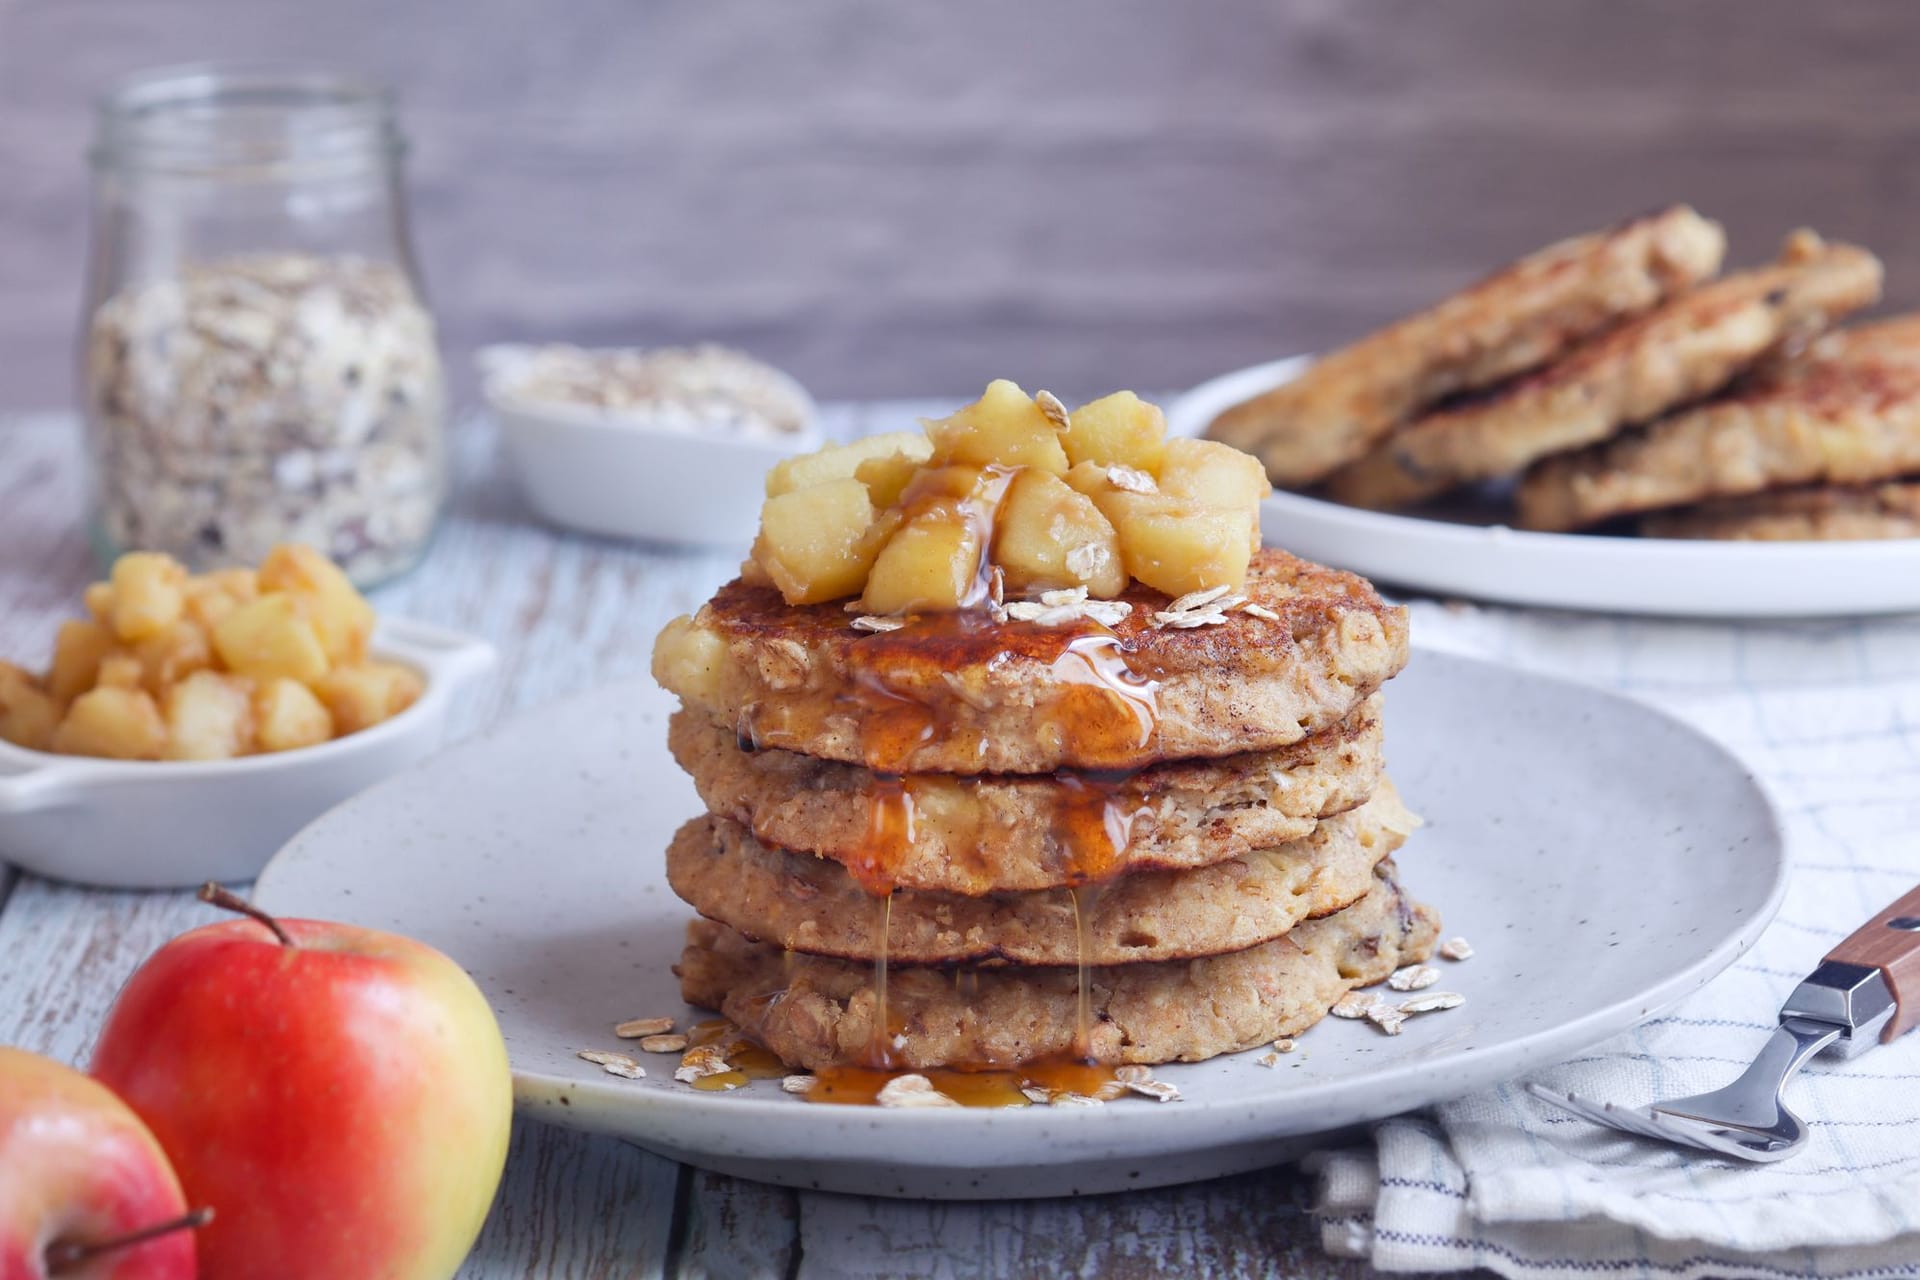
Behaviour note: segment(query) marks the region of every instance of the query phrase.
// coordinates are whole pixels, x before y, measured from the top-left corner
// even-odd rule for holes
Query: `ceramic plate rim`
[[[1920,584],[1908,595],[1847,591],[1839,575],[1848,574],[1878,582],[1920,581],[1920,539],[1848,542],[1745,543],[1581,535],[1462,524],[1350,507],[1298,493],[1276,492],[1263,507],[1267,529],[1309,530],[1315,541],[1299,550],[1310,558],[1333,559],[1320,542],[1380,544],[1341,566],[1411,587],[1522,604],[1683,617],[1830,617],[1920,611]],[[1221,374],[1180,394],[1165,410],[1170,434],[1198,436],[1219,412],[1294,378],[1314,357],[1302,353]],[[1643,580],[1684,575],[1687,585],[1678,604],[1647,590],[1525,587],[1502,581],[1501,569],[1521,565],[1569,574],[1596,568]],[[1793,599],[1755,596],[1726,581],[1729,574],[1815,576],[1829,595]],[[1473,559],[1442,571],[1417,566],[1420,552]]]
[[[1624,703],[1710,750],[1738,775],[1758,805],[1771,861],[1768,887],[1761,908],[1715,936],[1714,944],[1660,981],[1579,1016],[1535,1031],[1342,1079],[1304,1086],[1328,1111],[1363,1100],[1368,1092],[1388,1093],[1422,1075],[1447,1082],[1415,1091],[1423,1105],[1485,1087],[1536,1066],[1558,1061],[1665,1010],[1722,971],[1748,949],[1772,921],[1785,894],[1789,869],[1782,822],[1775,802],[1743,762],[1711,737],[1662,709],[1601,687],[1418,645],[1417,660],[1437,665],[1458,664],[1574,690],[1583,696]],[[779,1096],[704,1094],[688,1090],[633,1089],[619,1084],[528,1069],[513,1066],[518,1106],[542,1105],[542,1118],[585,1129],[633,1135],[633,1125],[598,1123],[592,1107],[551,1107],[563,1094],[600,1104],[640,1122],[663,1112],[746,1121],[811,1114]],[[288,842],[266,866],[255,886],[255,898],[270,907],[286,870],[322,846],[327,827],[353,808],[371,805],[429,771],[456,771],[539,720],[558,717],[585,702],[600,702],[635,689],[659,697],[650,679],[640,677],[580,693],[522,713],[374,787],[323,815]],[[1257,1100],[1217,1096],[1185,1098],[1178,1106],[913,1112],[931,1126],[1019,1127],[1037,1136],[1049,1131],[1089,1133],[1123,1124],[1147,1142],[1182,1129],[1195,1114],[1259,1106]],[[890,1164],[935,1169],[947,1165],[934,1152],[894,1151]]]

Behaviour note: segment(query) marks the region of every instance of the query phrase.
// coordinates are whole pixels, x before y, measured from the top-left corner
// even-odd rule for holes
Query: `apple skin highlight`
[[[422,943],[377,931],[313,921],[280,921],[294,945],[284,945],[261,922],[235,919],[194,929],[164,946],[128,982],[108,1019],[93,1060],[92,1073],[120,1093],[171,1155],[191,1203],[211,1205],[217,1215],[198,1241],[203,1280],[258,1276],[438,1280],[451,1276],[472,1246],[497,1188],[507,1149],[512,1102],[506,1051],[491,1009],[473,981],[447,957]]]
[[[182,1215],[187,1207],[182,1188],[160,1144],[130,1108],[103,1085],[66,1066],[23,1050],[0,1047],[0,1280],[42,1280],[47,1249],[57,1241],[90,1242],[118,1237]],[[194,1280],[197,1268],[194,1232],[179,1231],[105,1254],[63,1274],[63,1280]]]

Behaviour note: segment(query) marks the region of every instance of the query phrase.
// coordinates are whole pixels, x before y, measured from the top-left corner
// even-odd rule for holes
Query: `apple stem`
[[[44,1258],[48,1276],[56,1276],[73,1269],[103,1254],[137,1245],[177,1231],[199,1229],[213,1220],[214,1212],[211,1207],[201,1207],[176,1218],[104,1240],[86,1243],[59,1240],[48,1247]]]
[[[221,908],[243,914],[267,927],[284,946],[293,947],[297,944],[277,919],[256,905],[212,881],[208,881],[199,889],[198,896],[202,901]]]

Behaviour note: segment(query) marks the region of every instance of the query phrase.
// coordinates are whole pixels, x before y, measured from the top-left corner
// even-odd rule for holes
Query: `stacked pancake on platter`
[[[1832,327],[1881,296],[1882,264],[1867,250],[1796,230],[1771,264],[1718,276],[1726,240],[1718,226],[1683,205],[1542,249],[1450,299],[1314,361],[1298,378],[1219,415],[1209,434],[1262,456],[1275,482],[1362,507],[1396,511],[1464,492],[1482,505],[1444,504],[1435,514],[1486,517],[1540,531],[1634,531],[1654,537],[1792,540],[1910,537],[1920,533],[1920,318],[1906,317],[1841,330]]]
[[[1256,547],[1264,479],[1253,460],[1214,442],[1165,440],[1158,411],[1124,393],[1074,411],[997,382],[982,401],[916,435],[832,451],[770,480],[768,513],[746,573],[660,637],[654,674],[683,700],[669,742],[710,811],[682,827],[667,854],[672,887],[700,912],[678,969],[688,1002],[715,1009],[787,1063],[816,1072],[999,1068],[1039,1080],[1047,1063],[1147,1064],[1206,1058],[1299,1033],[1354,987],[1378,981],[1430,952],[1438,921],[1399,890],[1391,857],[1416,825],[1383,773],[1380,689],[1407,661],[1406,617],[1359,578]],[[817,550],[834,535],[864,574]],[[818,490],[808,520],[782,499]]]

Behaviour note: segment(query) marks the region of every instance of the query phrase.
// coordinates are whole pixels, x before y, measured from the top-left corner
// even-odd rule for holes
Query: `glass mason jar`
[[[103,558],[134,549],[168,551],[196,569],[258,562],[277,541],[306,542],[331,556],[363,587],[394,576],[415,563],[432,534],[446,491],[444,380],[435,335],[414,268],[400,173],[404,148],[384,89],[331,74],[208,65],[148,73],[128,81],[100,102],[94,151],[94,214],[84,337],[83,399],[91,473],[90,530]]]

